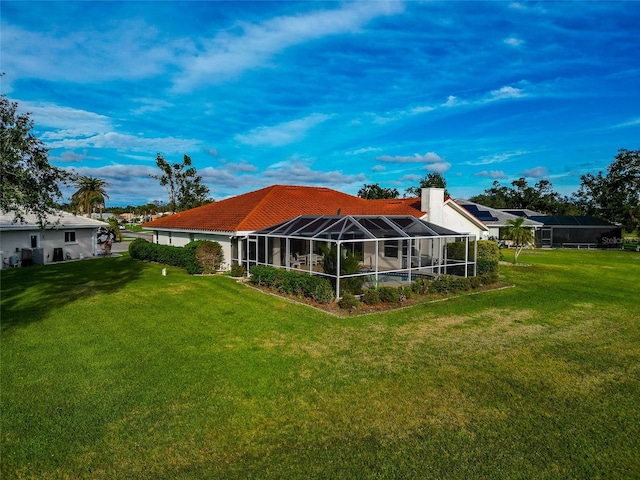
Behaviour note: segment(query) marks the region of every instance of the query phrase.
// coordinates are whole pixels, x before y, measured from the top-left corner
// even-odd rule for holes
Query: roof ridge
[[[256,191],[251,192],[247,192],[245,195],[252,193],[260,192],[262,190],[267,191],[254,206],[247,213],[243,218],[238,225],[238,229],[250,218],[251,218],[254,213],[264,204],[266,199],[271,196],[276,188],[283,187],[280,184],[272,185],[263,188]]]

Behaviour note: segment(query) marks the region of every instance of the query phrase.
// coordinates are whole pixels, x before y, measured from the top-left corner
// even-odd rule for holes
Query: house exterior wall
[[[492,238],[496,240],[499,240],[501,235],[501,227],[497,226],[492,226],[488,225],[489,230],[487,234],[488,238]]]
[[[50,229],[42,231],[33,229],[4,231],[0,233],[0,250],[2,250],[3,263],[9,263],[10,257],[15,255],[22,259],[24,250],[28,250],[32,248],[31,236],[37,236],[37,248],[42,248],[42,263],[46,264],[54,262],[54,248],[62,248],[62,258],[66,259],[68,253],[73,260],[82,257],[90,257],[97,253],[96,240],[96,228],[68,228],[58,230]],[[65,242],[65,232],[72,232],[76,235],[74,241]]]
[[[42,235],[42,244],[45,263],[52,263],[54,256],[54,248],[63,248],[63,258],[66,258],[66,254],[69,253],[72,259],[78,259],[81,255],[84,257],[90,257],[97,253],[97,229],[75,229],[53,230],[46,230]],[[65,232],[75,232],[75,242],[65,242]]]
[[[210,234],[199,232],[166,231],[158,230],[154,230],[153,238],[153,242],[162,245],[169,245],[179,247],[183,247],[192,241],[205,240],[218,242],[221,245],[224,257],[221,266],[221,270],[226,270],[230,268],[232,255],[232,243],[230,235],[226,234]]]
[[[382,238],[378,243],[378,270],[398,270],[403,268],[402,261],[402,241],[397,241],[398,244],[397,257],[390,256],[390,257],[385,256],[385,242]],[[368,267],[375,268],[376,262],[376,242],[372,241],[364,242],[363,249],[363,264]]]
[[[475,235],[476,239],[483,239],[489,233],[480,228],[457,211],[450,205],[445,204],[443,208],[443,223],[439,225],[456,232],[464,233],[468,233],[472,235]]]

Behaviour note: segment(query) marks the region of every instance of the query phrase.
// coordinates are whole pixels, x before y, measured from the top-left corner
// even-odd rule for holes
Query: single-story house
[[[544,215],[534,212],[519,210],[505,210],[513,215],[524,216],[529,220],[541,223],[542,227],[536,230],[536,247],[571,248],[622,248],[622,234],[621,227],[602,219],[591,216],[568,216]]]
[[[94,256],[101,253],[97,237],[98,228],[109,227],[108,223],[60,211],[47,217],[48,224],[42,229],[39,224],[35,214],[24,214],[24,221],[14,221],[15,217],[13,212],[0,214],[0,253],[3,268],[31,264],[47,264],[53,262]]]
[[[251,244],[256,241],[254,234],[269,235],[264,230],[302,216],[307,218],[327,216],[340,217],[403,217],[421,220],[446,230],[446,236],[453,238],[457,235],[461,238],[479,239],[487,237],[488,227],[451,199],[444,197],[444,188],[423,188],[421,198],[374,200],[363,199],[327,188],[302,186],[273,185],[265,188],[154,220],[142,226],[153,231],[153,242],[160,244],[182,246],[194,240],[212,240],[221,244],[225,261],[225,269],[235,262],[244,264],[249,261]],[[289,251],[301,255],[317,255],[317,251],[307,243],[306,251]],[[401,239],[404,235],[394,231],[388,241]],[[298,262],[294,261],[282,266],[295,269]],[[405,257],[413,254],[405,252]],[[389,254],[393,248],[388,247]]]
[[[503,239],[505,229],[508,225],[507,220],[514,220],[523,215],[515,215],[505,210],[492,208],[466,200],[456,199],[456,203],[464,208],[475,217],[483,222],[489,228],[488,238],[498,241]],[[525,215],[525,219],[523,225],[537,231],[543,227],[543,223],[536,221]],[[539,213],[527,210],[532,215],[541,216]]]

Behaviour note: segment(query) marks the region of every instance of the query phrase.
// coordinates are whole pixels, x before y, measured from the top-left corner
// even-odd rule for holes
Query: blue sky
[[[443,173],[452,196],[465,198],[480,193],[496,180],[505,185],[522,176],[532,184],[544,178],[566,196],[578,189],[581,175],[606,169],[620,148],[640,149],[640,2],[417,2],[60,2],[15,2],[1,1],[1,91],[31,114],[39,137],[50,148],[50,163],[108,181],[109,206],[167,201],[167,193],[148,175],[158,173],[154,159],[159,151],[171,162],[190,155],[214,198],[218,200],[276,183],[325,186],[353,194],[366,182],[405,190],[430,172]]]

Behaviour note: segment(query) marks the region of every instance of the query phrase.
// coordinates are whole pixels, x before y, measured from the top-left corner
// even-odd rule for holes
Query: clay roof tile
[[[420,210],[420,199],[367,200],[323,187],[275,185],[154,220],[145,224],[146,228],[234,232],[235,231],[256,231],[301,215],[334,215],[339,212],[344,215],[409,215],[419,218],[425,215]]]

